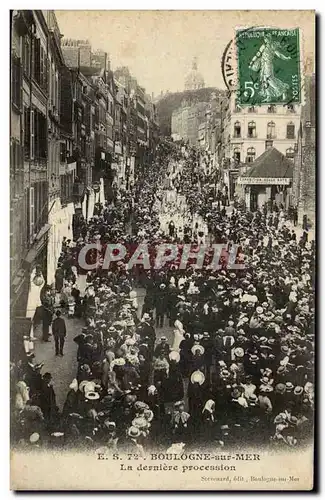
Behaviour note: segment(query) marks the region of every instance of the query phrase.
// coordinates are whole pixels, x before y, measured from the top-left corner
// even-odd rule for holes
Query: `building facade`
[[[67,165],[68,154],[71,155],[71,137],[68,136],[64,126],[64,108],[61,104],[62,98],[62,91],[65,66],[61,46],[61,35],[54,11],[43,11],[49,34],[47,59],[48,63],[48,90],[49,94],[48,109],[48,153],[49,213],[48,222],[50,226],[48,235],[47,256],[47,281],[50,285],[54,282],[58,259],[60,255],[63,237],[72,238],[72,224],[74,209],[71,193],[76,171],[75,161]],[[72,101],[72,92],[65,96],[64,104],[70,111]]]
[[[27,285],[27,304],[22,305],[27,317],[33,318],[36,310],[40,303],[40,283],[44,284],[47,279],[47,248],[50,226],[48,222],[49,216],[49,164],[51,160],[49,156],[48,118],[49,86],[48,70],[50,46],[50,38],[45,16],[42,11],[19,11],[17,15],[21,37],[22,57],[22,101],[24,165],[24,189],[26,202],[24,223],[27,230],[23,231],[25,239],[24,246],[25,252],[23,256],[22,265],[26,273]],[[35,276],[39,278],[35,284]]]
[[[298,219],[299,223],[303,223],[303,217],[306,216],[309,223],[314,224],[316,211],[316,120],[315,116],[316,102],[316,83],[315,74],[311,74],[305,76],[305,103],[302,108],[301,119],[299,130],[294,162],[293,187],[293,203],[298,209]]]
[[[93,52],[88,40],[63,40],[54,12],[37,10],[11,11],[11,69],[10,73],[11,93],[10,118],[10,187],[11,305],[12,317],[33,319],[41,303],[41,290],[44,284],[53,284],[63,237],[70,239],[80,236],[73,232],[76,219],[81,216],[89,220],[93,215],[96,202],[104,202],[112,197],[112,186],[120,174],[127,190],[133,184],[138,169],[154,159],[155,144],[158,140],[158,125],[155,105],[126,67],[114,78],[107,53],[100,51]],[[111,168],[117,163],[118,169]]]
[[[253,162],[257,158],[268,148],[274,147],[289,159],[293,159],[294,155],[294,150],[297,138],[300,122],[301,107],[298,105],[276,106],[272,105],[268,106],[257,106],[249,108],[236,106],[235,95],[233,92],[228,98],[224,100],[224,104],[222,108],[223,149],[221,153],[222,157],[237,164]]]
[[[172,136],[173,140],[183,140],[192,145],[198,145],[198,140],[199,126],[205,122],[205,116],[208,103],[206,102],[197,102],[189,105],[185,100],[182,106],[172,113]]]
[[[24,98],[22,86],[24,78],[28,89],[28,81],[25,75],[25,68],[24,64],[26,57],[24,50],[24,41],[30,29],[29,42],[31,38],[32,24],[32,16],[15,11],[11,11],[11,96],[10,119],[10,247],[11,309],[12,316],[25,316],[27,304],[25,298],[28,293],[29,283],[29,274],[22,264],[29,244],[30,237],[28,227],[29,187],[29,175],[28,165],[26,165],[26,176],[25,172],[24,149]],[[26,62],[30,65],[30,56]],[[26,94],[25,101],[29,102]]]

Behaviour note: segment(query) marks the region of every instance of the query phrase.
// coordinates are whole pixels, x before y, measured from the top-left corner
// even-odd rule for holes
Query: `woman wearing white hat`
[[[208,393],[207,388],[205,384],[205,377],[203,372],[199,370],[195,370],[191,375],[190,380],[188,387],[188,400],[189,412],[191,416],[192,426],[192,431],[195,432],[199,429],[201,423],[202,417],[202,413],[204,405],[208,398]]]
[[[78,387],[78,383],[77,379],[73,379],[69,387],[69,391],[66,398],[63,409],[62,414],[64,418],[68,417],[69,414],[77,412],[78,406],[79,397],[81,394]]]

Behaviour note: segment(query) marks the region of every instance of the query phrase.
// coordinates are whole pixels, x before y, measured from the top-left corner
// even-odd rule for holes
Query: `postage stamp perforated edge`
[[[303,31],[299,26],[286,28],[269,25],[259,26],[246,26],[240,25],[235,27],[232,42],[232,59],[234,74],[234,79],[233,77],[234,84],[231,90],[237,93],[240,91],[239,68],[239,54],[240,50],[237,42],[239,38],[237,33],[245,31],[269,30],[286,31],[298,30],[298,38],[299,62],[298,66],[299,72],[299,85],[300,97],[299,102],[295,101],[297,105],[304,105],[305,101],[305,93],[304,88],[305,76],[305,68],[304,37]],[[292,102],[289,98],[288,101],[280,103],[278,102],[271,102],[263,103],[256,102],[256,106],[265,105],[269,105],[273,104],[286,106]],[[236,103],[241,107],[248,107],[252,105],[248,102],[242,102],[243,100],[236,98]]]

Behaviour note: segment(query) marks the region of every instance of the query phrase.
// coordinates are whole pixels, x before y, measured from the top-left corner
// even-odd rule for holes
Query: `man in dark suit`
[[[61,311],[57,310],[56,314],[56,318],[54,320],[52,324],[52,333],[55,341],[55,345],[56,355],[59,356],[57,355],[63,356],[63,349],[65,340],[66,332],[66,325],[64,320],[61,316]]]

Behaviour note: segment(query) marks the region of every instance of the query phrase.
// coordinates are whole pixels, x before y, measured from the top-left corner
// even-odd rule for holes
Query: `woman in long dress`
[[[178,320],[176,320],[174,324],[175,328],[173,332],[173,339],[172,350],[175,351],[179,352],[179,347],[182,340],[184,340],[184,336],[185,330],[184,332],[183,324]]]

